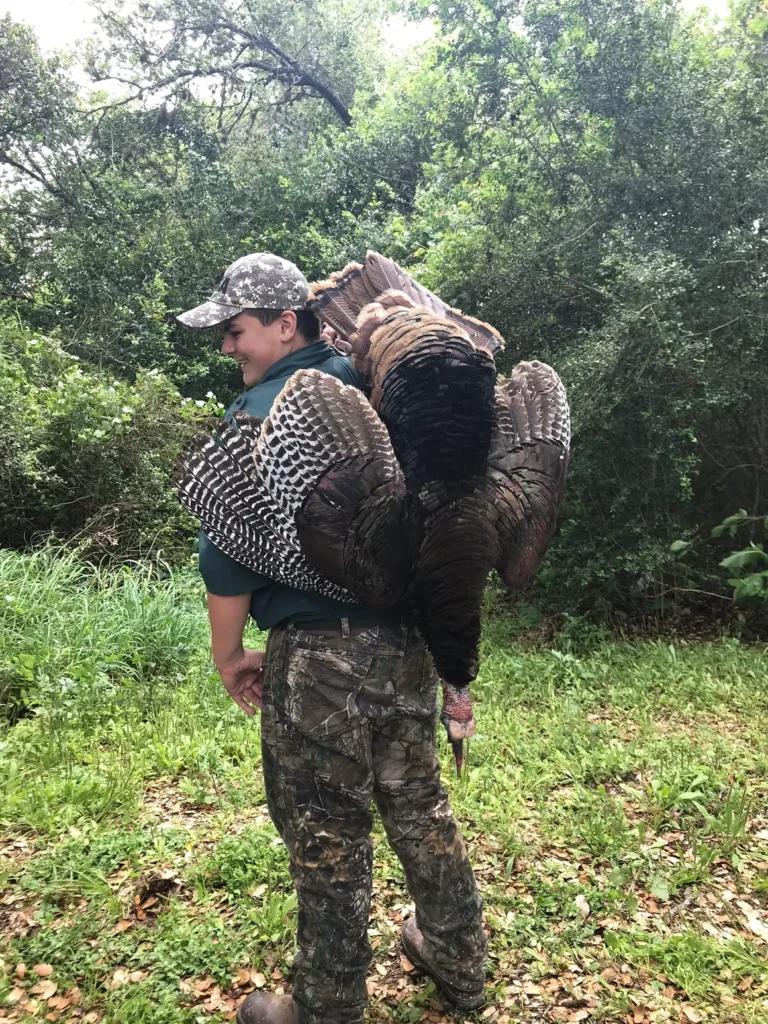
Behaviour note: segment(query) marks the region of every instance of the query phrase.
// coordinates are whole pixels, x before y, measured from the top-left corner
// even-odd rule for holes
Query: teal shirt
[[[290,587],[253,571],[226,555],[201,532],[199,540],[199,567],[208,592],[220,596],[233,596],[252,592],[251,613],[260,628],[265,630],[286,620],[305,621],[321,618],[340,617],[356,607],[315,593]],[[322,339],[296,351],[276,362],[266,373],[259,384],[236,399],[224,415],[229,419],[238,411],[266,419],[275,399],[291,375],[301,368],[313,368],[338,378],[345,384],[362,388],[362,378],[346,358],[339,355]]]

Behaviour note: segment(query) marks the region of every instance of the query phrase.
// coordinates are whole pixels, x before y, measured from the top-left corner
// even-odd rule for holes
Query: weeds
[[[18,964],[51,966],[60,993],[78,988],[81,1010],[109,1024],[191,1024],[226,1009],[244,990],[239,975],[253,968],[270,985],[282,984],[292,960],[296,910],[285,851],[268,819],[261,775],[259,728],[227,699],[209,662],[204,614],[197,581],[182,575],[161,579],[139,570],[108,575],[44,553],[28,558],[1,553],[0,593],[13,595],[1,608],[0,662],[9,722],[0,741],[0,820],[8,837],[0,864],[5,941],[3,990],[11,1013],[35,997],[14,972]],[[474,688],[478,726],[463,779],[452,779],[446,749],[444,777],[470,849],[484,896],[491,943],[491,997],[499,1021],[545,1020],[552,1008],[587,1005],[595,1020],[612,1022],[650,1006],[659,1021],[679,1018],[681,1002],[712,1022],[732,1022],[735,999],[747,1024],[763,1020],[768,977],[764,952],[768,927],[765,829],[768,717],[765,653],[731,640],[697,646],[617,642],[574,619],[554,650],[519,646],[514,625],[493,619],[485,626],[482,672]],[[371,935],[377,949],[370,1020],[416,1020],[433,1011],[435,992],[402,975],[396,939],[410,902],[399,865],[377,831]]]

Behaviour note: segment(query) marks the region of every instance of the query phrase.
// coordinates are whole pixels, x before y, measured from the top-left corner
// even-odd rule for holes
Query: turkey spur
[[[493,567],[509,587],[520,587],[534,574],[552,535],[565,484],[570,440],[569,410],[561,381],[552,368],[538,361],[519,363],[508,379],[497,378],[493,357],[504,345],[496,330],[447,306],[390,260],[370,252],[363,265],[354,264],[313,287],[308,305],[351,346],[350,359],[365,379],[367,394],[317,370],[300,370],[289,379],[265,421],[238,414],[232,424],[223,421],[214,437],[197,436],[181,456],[177,480],[180,499],[215,545],[240,563],[287,585],[370,606],[404,605],[422,631],[445,687],[444,720],[471,721],[468,686],[477,674],[483,590]]]

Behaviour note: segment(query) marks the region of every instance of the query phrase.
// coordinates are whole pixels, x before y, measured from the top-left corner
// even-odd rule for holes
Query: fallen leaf
[[[744,978],[738,983],[737,988],[740,991],[745,991],[749,989],[753,984],[754,978],[749,975]]]
[[[53,967],[49,965],[45,964],[38,964],[33,967],[33,970],[39,977],[44,978],[49,977],[53,972]]]
[[[16,977],[20,979],[24,979],[27,973],[27,969],[26,964],[21,963],[16,966],[14,973]]]
[[[591,909],[589,904],[585,897],[581,894],[576,896],[575,901],[576,906],[582,918],[585,919],[589,916]]]
[[[128,930],[133,927],[133,921],[128,919],[123,919],[117,923],[113,929],[113,934],[119,934]]]
[[[414,964],[402,953],[400,956],[400,961],[402,969],[407,973],[409,973],[415,970]]]
[[[387,975],[387,968],[383,964],[379,963],[374,966],[378,974],[383,977]]]
[[[220,1008],[222,1004],[221,992],[219,986],[217,985],[212,989],[208,998],[203,1004],[204,1009],[208,1012],[214,1012]]]
[[[71,1004],[71,1002],[69,998],[65,996],[54,996],[48,1000],[48,1005],[51,1009],[58,1010],[63,1010],[69,1008]]]
[[[129,972],[122,968],[118,968],[114,973],[107,986],[110,989],[115,989],[127,983],[129,979]]]
[[[6,995],[5,1002],[7,1006],[15,1006],[25,995],[25,990],[20,987],[14,987],[9,994]]]
[[[251,971],[250,976],[251,981],[255,987],[259,989],[263,988],[266,984],[266,977],[261,972]]]
[[[261,883],[254,891],[253,889],[252,895],[257,898],[261,897],[267,892],[268,888],[267,884]]]
[[[35,985],[29,990],[32,995],[38,996],[43,1000],[47,1000],[54,995],[57,990],[58,985],[54,982],[49,980],[43,980]]]
[[[748,926],[753,933],[768,943],[768,927],[753,911],[747,922]]]
[[[692,1007],[688,1006],[681,1007],[681,1011],[690,1024],[700,1024],[704,1019],[704,1015]]]

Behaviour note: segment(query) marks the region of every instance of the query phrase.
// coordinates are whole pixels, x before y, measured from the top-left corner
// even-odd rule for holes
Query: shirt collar
[[[321,339],[292,352],[283,357],[270,367],[268,371],[264,374],[259,383],[262,384],[289,376],[297,370],[304,368],[313,368],[333,357],[335,353],[325,340]]]

